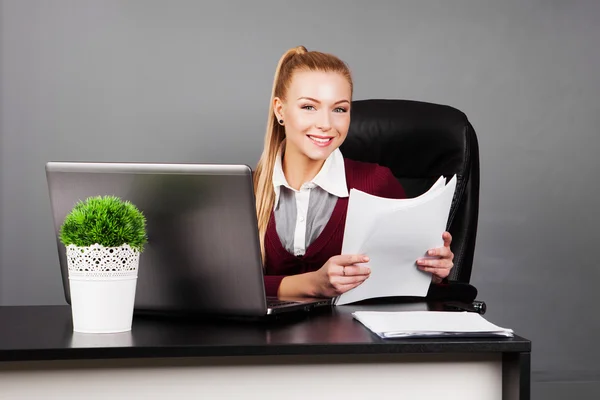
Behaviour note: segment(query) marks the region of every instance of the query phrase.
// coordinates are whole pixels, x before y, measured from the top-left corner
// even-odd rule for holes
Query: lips
[[[333,141],[333,137],[324,136],[308,135],[307,136],[313,143],[314,144],[320,147],[325,147],[329,145]]]

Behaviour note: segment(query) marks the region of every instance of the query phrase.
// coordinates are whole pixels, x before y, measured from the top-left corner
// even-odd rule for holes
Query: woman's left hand
[[[426,272],[429,272],[433,274],[433,283],[439,283],[443,279],[449,276],[450,272],[454,265],[453,262],[454,255],[450,248],[452,237],[449,232],[445,232],[441,235],[444,243],[442,247],[436,248],[428,250],[427,254],[428,258],[419,258],[417,261],[418,268]]]

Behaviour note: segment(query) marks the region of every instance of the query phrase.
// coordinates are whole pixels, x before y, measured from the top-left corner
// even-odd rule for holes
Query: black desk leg
[[[502,386],[503,392],[502,400],[530,400],[531,392],[530,378],[531,374],[531,356],[529,352],[521,353],[503,353],[503,367],[502,376],[503,382]]]

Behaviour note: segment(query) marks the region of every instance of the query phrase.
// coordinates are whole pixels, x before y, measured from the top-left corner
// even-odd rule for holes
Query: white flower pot
[[[87,333],[73,332],[71,336],[70,343],[71,347],[75,348],[80,347],[90,348],[91,347],[101,347],[105,348],[110,347],[130,347],[134,345],[133,335],[131,331],[125,331],[127,332],[114,333],[107,335],[103,335]]]
[[[71,300],[71,306],[74,331],[82,333],[108,333],[131,331],[140,253],[126,244],[118,247],[105,247],[98,244],[87,247],[67,246],[67,254]]]

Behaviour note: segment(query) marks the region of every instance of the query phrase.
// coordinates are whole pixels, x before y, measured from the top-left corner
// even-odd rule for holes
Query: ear
[[[273,101],[273,108],[276,120],[286,119],[284,117],[283,109],[284,111],[284,106],[283,102],[279,97],[275,97]]]

